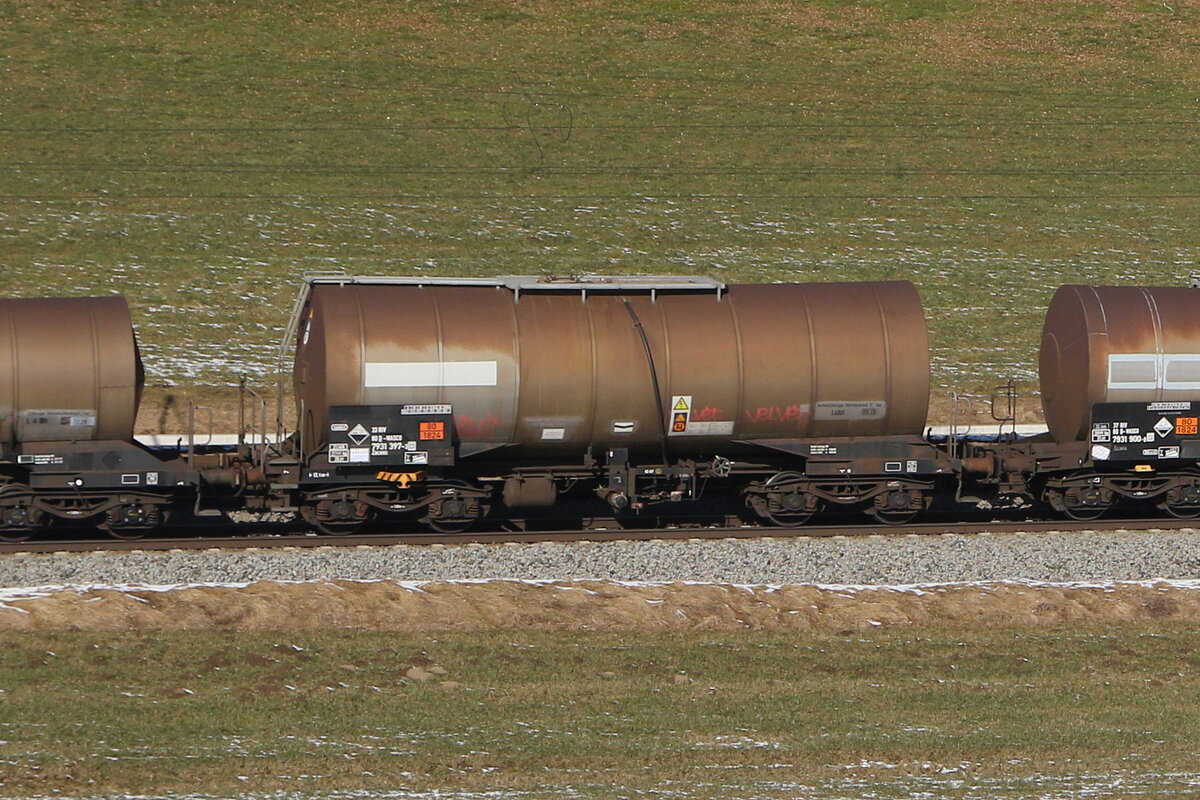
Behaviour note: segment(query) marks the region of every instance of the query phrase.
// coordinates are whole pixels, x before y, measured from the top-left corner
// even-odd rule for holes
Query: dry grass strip
[[[296,583],[263,581],[244,586],[188,586],[164,590],[131,587],[47,589],[22,593],[10,590],[0,602],[0,630],[34,631],[213,630],[247,631],[337,628],[407,631],[474,631],[498,629],[632,631],[850,630],[884,626],[1047,626],[1067,623],[1167,619],[1183,621],[1200,620],[1200,587],[1185,583],[1115,584],[1098,586],[997,583],[933,586],[923,588],[786,586],[764,587],[680,583],[640,585],[597,581],[531,583],[514,581],[401,583],[339,581]]]

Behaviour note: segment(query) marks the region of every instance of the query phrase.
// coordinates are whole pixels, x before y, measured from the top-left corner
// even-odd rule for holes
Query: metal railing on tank
[[[1015,441],[1017,437],[1016,422],[1017,401],[1019,397],[1014,380],[1009,379],[1006,384],[993,389],[990,400],[991,418],[999,424],[998,441]],[[1003,416],[997,413],[999,407],[1001,403],[1005,404]],[[1008,432],[1004,432],[1007,424]]]
[[[267,400],[249,386],[247,377],[241,376],[239,384],[239,404],[237,449],[240,456],[249,460],[256,467],[263,468],[267,460],[268,449],[271,444],[268,440],[267,431]],[[281,440],[278,429],[273,449],[278,453],[278,445]],[[247,398],[251,401],[249,423],[247,419]]]

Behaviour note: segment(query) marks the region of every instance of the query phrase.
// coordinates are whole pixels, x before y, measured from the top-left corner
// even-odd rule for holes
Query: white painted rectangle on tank
[[[887,412],[887,401],[822,401],[815,403],[814,419],[825,421],[834,420],[852,420],[885,419]]]
[[[440,361],[436,362],[365,362],[363,384],[365,388],[412,388],[445,387],[496,386],[498,382],[498,363],[494,361]]]
[[[16,425],[17,438],[21,441],[31,442],[84,439],[90,438],[95,430],[97,415],[96,409],[26,409],[17,414]]]
[[[1121,353],[1108,355],[1108,371],[1106,387],[1110,398],[1114,392],[1200,392],[1200,354]]]
[[[1108,372],[1107,387],[1109,391],[1124,391],[1129,390],[1154,391],[1160,388],[1161,373],[1158,354],[1109,354],[1108,359]]]
[[[734,432],[734,421],[698,421],[688,420],[683,431],[671,431],[669,435],[694,436],[730,436]]]
[[[1170,389],[1192,391],[1200,390],[1200,354],[1164,354],[1162,358],[1164,363],[1163,370],[1163,388]]]

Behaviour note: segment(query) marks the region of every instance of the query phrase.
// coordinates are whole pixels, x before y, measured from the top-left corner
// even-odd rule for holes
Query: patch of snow
[[[1054,582],[1025,580],[971,581],[959,583],[899,584],[803,584],[850,600],[862,592],[889,592],[920,595],[969,588],[991,591],[1003,588],[1057,589],[1092,589],[1110,592],[1123,587],[1138,587],[1167,591],[1171,590],[1200,591],[1200,579],[1156,579],[1135,581],[1088,581]],[[199,588],[243,589],[261,581],[215,583],[209,582],[163,584],[54,584],[38,586],[0,588],[0,608],[20,612],[25,611],[12,603],[48,597],[63,592],[71,592],[80,595],[96,591],[113,591],[121,593],[138,602],[149,602],[135,593],[157,593]],[[578,586],[572,581],[545,579],[478,578],[437,581],[425,580],[413,581],[381,579],[337,582],[366,584],[387,583],[401,589],[414,592],[425,592],[428,586],[435,583],[466,585],[479,584],[520,584],[582,591],[591,594],[596,592],[583,584],[595,581],[580,581]],[[730,584],[687,581],[660,582],[612,580],[605,583],[634,588],[669,589],[672,585],[707,586],[727,591],[761,591],[774,592],[785,588],[786,584]],[[330,580],[297,581],[274,580],[266,583],[293,585],[338,585]],[[658,604],[662,600],[650,599],[647,603]],[[871,620],[871,625],[881,625],[878,621]]]

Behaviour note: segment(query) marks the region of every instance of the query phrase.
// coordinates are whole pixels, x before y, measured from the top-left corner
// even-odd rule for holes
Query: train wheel
[[[823,509],[824,505],[819,498],[811,495],[803,495],[802,499],[807,505],[801,510],[788,510],[769,511],[767,517],[771,522],[780,527],[792,528],[801,527],[806,523],[817,513]]]
[[[459,481],[445,482],[432,490],[438,496],[428,507],[428,513],[422,520],[431,530],[441,533],[451,534],[465,532],[477,521],[488,513],[490,506],[486,499],[477,495],[469,484]]]
[[[1086,522],[1095,520],[1102,516],[1112,505],[1112,492],[1097,486],[1047,489],[1045,493],[1045,499],[1051,507],[1073,520]]]
[[[1195,519],[1200,517],[1200,507],[1175,506],[1164,503],[1158,506],[1159,509],[1164,511],[1170,516],[1174,518],[1184,520]]]
[[[881,523],[891,525],[901,525],[910,522],[919,513],[923,506],[921,492],[914,490],[901,489],[882,492],[872,499],[870,507],[866,509],[866,513]]]
[[[1064,511],[1065,515],[1071,519],[1084,522],[1093,521],[1101,517],[1108,507],[1094,508],[1084,506],[1072,507],[1068,506]]]
[[[164,523],[167,514],[161,506],[151,503],[132,502],[123,504],[109,510],[105,513],[103,521],[96,526],[115,538],[125,540],[136,540],[144,537]]]
[[[823,501],[817,496],[804,491],[795,481],[804,481],[804,476],[795,472],[780,472],[770,477],[763,485],[768,491],[758,504],[752,504],[764,517],[777,526],[791,528],[802,526],[824,507]]]
[[[919,512],[915,510],[894,511],[872,509],[867,513],[878,522],[888,525],[903,525],[913,520]]]
[[[1170,489],[1157,507],[1174,518],[1183,519],[1192,519],[1200,517],[1200,484],[1188,484]]]
[[[13,542],[25,541],[45,527],[45,514],[40,510],[30,504],[31,497],[29,488],[20,484],[0,484],[0,541]]]
[[[430,518],[424,521],[430,529],[435,532],[447,534],[453,534],[462,533],[470,529],[476,520],[472,519],[454,519],[454,520]]]
[[[305,522],[321,533],[332,536],[342,536],[352,534],[358,530],[373,517],[372,509],[368,505],[350,496],[338,498],[325,498],[312,503],[304,503],[299,510]]]
[[[361,529],[365,523],[365,520],[353,522],[328,522],[318,521],[312,524],[321,533],[332,536],[344,536],[352,534]]]

